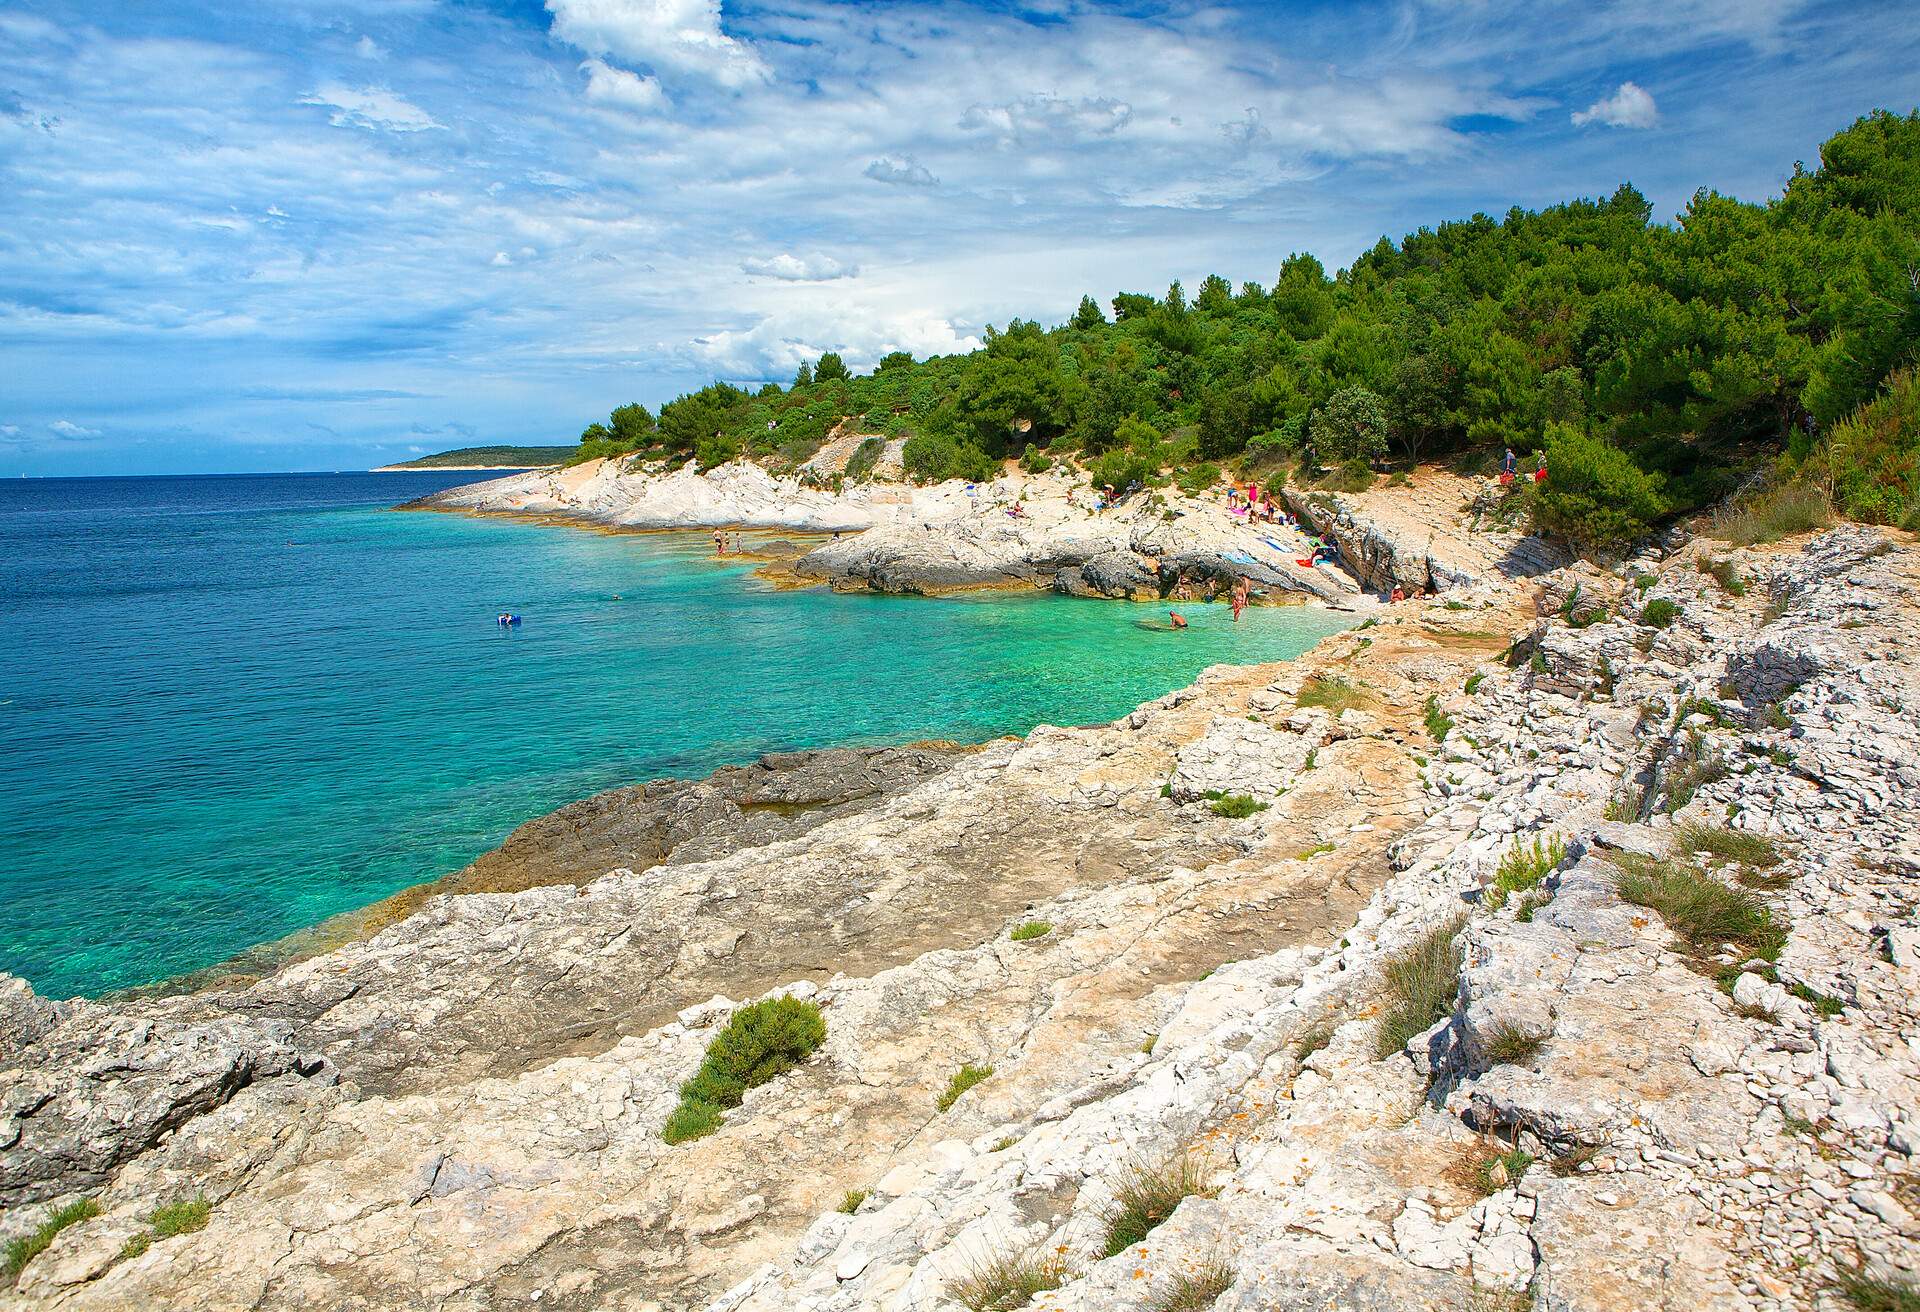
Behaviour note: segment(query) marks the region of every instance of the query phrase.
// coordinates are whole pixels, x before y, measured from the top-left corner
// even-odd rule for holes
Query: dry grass
[[[1710,534],[1735,548],[1777,541],[1785,537],[1831,526],[1834,514],[1831,500],[1823,489],[1805,483],[1788,483],[1769,488],[1725,506],[1714,515]]]
[[[1366,709],[1376,704],[1377,696],[1364,685],[1339,676],[1317,673],[1307,679],[1296,696],[1296,704],[1300,707],[1321,707],[1336,713],[1350,709]]]
[[[1195,1270],[1176,1273],[1167,1291],[1149,1305],[1148,1312],[1205,1312],[1230,1288],[1236,1277],[1236,1271],[1223,1255],[1213,1254],[1202,1260]]]
[[[1485,1038],[1486,1051],[1493,1064],[1527,1065],[1547,1044],[1548,1035],[1508,1021],[1501,1021],[1494,1025]]]
[[[1623,853],[1614,858],[1620,872],[1616,885],[1622,900],[1657,911],[1673,933],[1697,952],[1715,949],[1722,944],[1733,944],[1742,951],[1772,961],[1783,947],[1787,929],[1774,920],[1766,904],[1751,892],[1727,884],[1704,872],[1664,861]]]
[[[1783,858],[1776,844],[1762,835],[1689,823],[1678,825],[1676,833],[1686,851],[1706,854],[1720,863],[1731,862],[1757,869],[1769,869],[1780,864]]]

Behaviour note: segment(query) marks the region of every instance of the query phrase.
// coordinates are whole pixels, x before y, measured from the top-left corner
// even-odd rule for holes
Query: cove
[[[1166,607],[1007,593],[928,601],[773,589],[739,563],[712,558],[705,534],[621,535],[388,508],[472,477],[470,473],[14,480],[0,485],[0,589],[7,620],[0,656],[0,965],[52,997],[135,986],[183,974],[460,867],[526,820],[605,788],[668,775],[692,776],[772,750],[944,738],[971,742],[1047,724],[1102,722],[1190,680],[1209,664],[1293,658],[1350,618],[1312,607],[1251,609],[1237,627],[1225,606],[1185,605],[1190,631],[1154,631]],[[503,608],[526,616],[516,631],[494,624]]]

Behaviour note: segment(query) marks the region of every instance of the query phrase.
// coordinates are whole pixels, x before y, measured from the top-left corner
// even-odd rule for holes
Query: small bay
[[[620,535],[388,508],[476,475],[447,473],[10,480],[0,486],[0,900],[0,964],[54,997],[140,985],[196,969],[462,866],[521,822],[604,788],[667,775],[692,776],[772,750],[941,738],[975,741],[1044,724],[1101,722],[1190,680],[1209,664],[1291,658],[1346,624],[1347,616],[1307,607],[1255,608],[1236,626],[1225,606],[1185,605],[1190,631],[1156,631],[1166,607],[1003,593],[934,601],[775,590],[738,562],[714,558],[705,534]],[[494,623],[505,608],[526,617],[517,630]]]

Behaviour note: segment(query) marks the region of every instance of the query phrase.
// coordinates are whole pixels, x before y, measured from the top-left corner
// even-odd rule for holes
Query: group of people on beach
[[[730,534],[717,528],[712,534],[717,555],[738,554],[741,550],[740,534],[736,531]]]
[[[1243,517],[1250,523],[1257,522],[1293,528],[1298,526],[1297,520],[1274,495],[1271,488],[1264,489],[1255,481],[1249,481],[1243,489],[1237,484],[1229,481],[1227,488],[1227,507],[1230,513]]]
[[[1243,611],[1250,602],[1252,591],[1251,579],[1244,575],[1236,575],[1230,587],[1229,598],[1234,622],[1238,622]],[[1183,572],[1178,578],[1171,595],[1175,600],[1186,601],[1195,600],[1194,592]],[[1210,576],[1207,581],[1206,595],[1202,600],[1210,604],[1217,600],[1220,592],[1220,579]],[[1169,610],[1169,616],[1173,629],[1187,629],[1190,623],[1176,610]]]

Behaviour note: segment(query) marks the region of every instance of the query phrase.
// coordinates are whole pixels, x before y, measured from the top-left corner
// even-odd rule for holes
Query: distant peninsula
[[[503,469],[522,469],[559,464],[578,455],[576,446],[519,446],[497,445],[462,448],[424,456],[411,460],[378,467],[370,472],[392,472],[433,469],[468,470]]]

